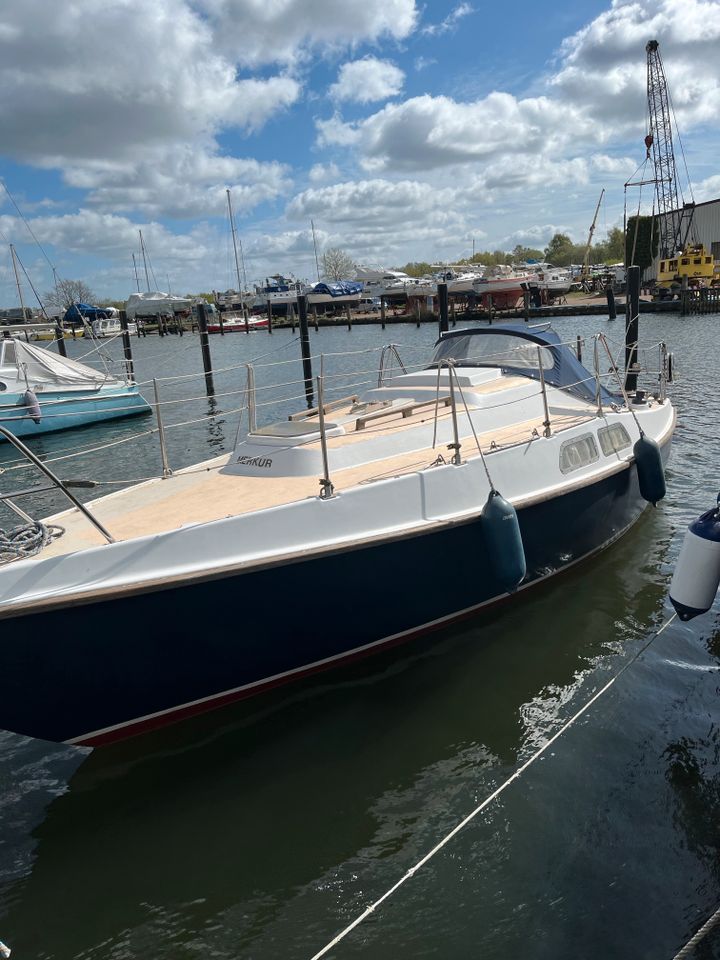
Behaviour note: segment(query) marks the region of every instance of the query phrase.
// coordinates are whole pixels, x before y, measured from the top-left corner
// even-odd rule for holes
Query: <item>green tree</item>
[[[568,235],[561,233],[556,233],[552,238],[544,252],[546,260],[556,266],[567,266],[575,261],[573,257],[577,255],[577,248]]]
[[[544,251],[538,249],[526,247],[519,244],[514,247],[512,254],[513,261],[520,262],[534,260],[538,260],[542,261],[544,258]]]
[[[627,221],[626,244],[626,264],[639,266],[642,271],[651,265],[657,255],[659,242],[658,230],[654,222],[654,218],[650,216],[630,216]]]
[[[611,229],[608,233],[606,242],[607,246],[607,262],[619,262],[623,260],[624,254],[624,239],[622,229],[616,227]]]
[[[433,272],[433,266],[427,262],[409,262],[403,266],[396,268],[397,270],[408,274],[409,276],[418,278]]]

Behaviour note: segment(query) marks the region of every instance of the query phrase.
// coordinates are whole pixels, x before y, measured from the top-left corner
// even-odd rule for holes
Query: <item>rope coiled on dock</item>
[[[40,552],[45,546],[64,534],[64,528],[58,525],[50,524],[45,524],[40,521],[32,521],[7,531],[0,529],[0,563],[6,563],[32,556]]]

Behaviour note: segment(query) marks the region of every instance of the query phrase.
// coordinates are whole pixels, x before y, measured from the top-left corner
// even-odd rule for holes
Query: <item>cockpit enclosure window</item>
[[[562,473],[566,474],[582,468],[599,459],[599,453],[594,438],[592,434],[586,434],[565,442],[560,446],[560,468]]]
[[[0,365],[5,366],[11,366],[16,365],[15,343],[9,340],[3,344],[0,340]]]
[[[602,451],[605,456],[610,456],[631,446],[631,439],[624,426],[618,423],[614,423],[598,429],[598,437]]]
[[[457,366],[467,367],[472,366],[509,367],[533,370],[537,370],[539,366],[538,356],[540,356],[543,370],[551,370],[554,365],[553,354],[549,349],[518,337],[499,333],[480,336],[456,336],[444,338],[438,345],[433,360],[433,367],[443,360],[454,360]]]

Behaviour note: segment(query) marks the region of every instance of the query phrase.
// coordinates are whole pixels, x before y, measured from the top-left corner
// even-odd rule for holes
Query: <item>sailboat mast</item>
[[[137,290],[138,293],[140,293],[140,287],[136,259],[134,252],[133,251],[132,256],[133,264]]]
[[[148,272],[146,256],[144,243],[141,230],[139,230],[139,235],[142,255],[146,280],[147,292],[150,292],[150,288]]]
[[[313,220],[311,218],[311,229],[312,233],[316,266],[317,280],[320,281],[320,277],[318,257],[314,224]]]
[[[17,263],[15,250],[13,244],[9,244],[10,248],[12,261],[15,277],[18,294],[22,313],[23,321],[26,318],[24,301],[17,267]]]
[[[238,293],[242,294],[244,289],[241,283],[236,236],[236,232],[231,201],[231,193],[229,187],[226,191],[231,230],[234,252],[238,289]]]

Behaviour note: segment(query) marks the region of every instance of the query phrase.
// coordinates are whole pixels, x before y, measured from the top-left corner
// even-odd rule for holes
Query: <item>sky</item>
[[[482,249],[511,249],[518,243],[542,248],[558,230],[583,243],[604,187],[595,238],[623,223],[624,185],[643,164],[646,128],[645,43],[659,40],[696,201],[719,197],[720,0],[561,0],[553,4],[517,0],[511,5],[481,0],[111,0],[23,0],[0,8],[0,177],[8,192],[0,189],[0,306],[18,304],[8,244],[15,244],[23,269],[41,296],[59,278],[84,280],[99,298],[124,299],[137,289],[132,256],[137,258],[140,288],[147,289],[138,238],[142,229],[152,288],[184,293],[237,287],[226,195],[230,190],[249,283],[276,272],[316,280],[312,220],[319,254],[328,247],[342,247],[359,265],[390,268],[413,260],[448,263]],[[630,210],[652,202],[647,188],[627,191]],[[35,302],[23,274],[26,303]]]

